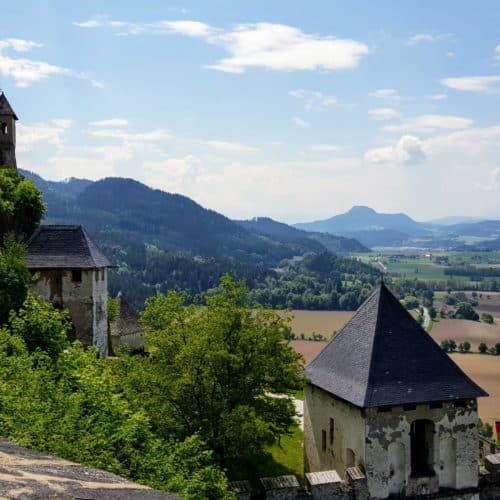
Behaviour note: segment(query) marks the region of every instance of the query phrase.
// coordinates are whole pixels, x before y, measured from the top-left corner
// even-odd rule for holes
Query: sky
[[[264,0],[242,1],[92,0],[80,1],[18,0],[3,5],[0,22],[0,85],[17,114],[17,165],[54,181],[71,177],[98,179],[111,176],[130,177],[162,190],[184,194],[201,204],[235,219],[266,215],[288,223],[322,219],[347,210],[354,205],[367,205],[382,212],[405,212],[420,221],[454,214],[500,218],[500,4],[495,0],[334,1]]]

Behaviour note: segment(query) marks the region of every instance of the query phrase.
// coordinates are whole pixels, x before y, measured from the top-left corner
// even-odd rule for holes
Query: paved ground
[[[134,499],[157,500],[172,500],[178,498],[172,495],[154,490],[132,482],[110,473],[90,468],[51,456],[25,449],[4,439],[0,438],[0,499],[55,499],[68,500],[72,499],[85,500],[103,499],[110,500],[130,500]]]

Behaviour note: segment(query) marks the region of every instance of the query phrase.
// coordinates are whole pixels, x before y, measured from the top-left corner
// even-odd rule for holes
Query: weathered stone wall
[[[365,425],[362,410],[348,403],[334,397],[317,387],[308,384],[305,389],[304,406],[304,439],[305,471],[310,472],[336,470],[343,478],[346,468],[356,466],[364,467],[365,445]],[[334,429],[333,446],[330,441],[330,419],[333,419]],[[326,434],[326,450],[322,450],[323,430]]]
[[[469,401],[466,407],[457,407],[452,403],[443,403],[442,408],[433,408],[428,405],[417,405],[415,409],[393,408],[388,412],[380,412],[375,408],[366,410],[366,474],[371,495],[378,498],[386,498],[391,494],[417,495],[436,492],[439,488],[463,489],[477,486],[478,480],[477,406],[475,401]],[[435,472],[435,477],[414,478],[411,474],[411,460],[410,431],[412,422],[422,419],[431,420],[434,424],[432,466]]]
[[[107,272],[107,268],[102,268],[94,270],[94,277],[93,296],[94,300],[93,309],[93,343],[99,350],[101,356],[106,356],[108,353],[108,322],[107,305],[108,295]]]
[[[33,286],[33,292],[52,302],[56,307],[68,309],[75,331],[75,337],[85,345],[95,345],[103,357],[107,354],[108,338],[107,313],[107,269],[97,269],[81,270],[81,281],[73,281],[72,270],[46,270],[38,271],[40,278]]]
[[[10,116],[0,116],[0,166],[7,165],[17,169],[15,151],[16,134],[15,129],[15,120]],[[3,123],[7,124],[7,134],[3,134],[2,125]]]

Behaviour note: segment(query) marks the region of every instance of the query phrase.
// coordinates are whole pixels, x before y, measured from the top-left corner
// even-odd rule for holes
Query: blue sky
[[[205,206],[239,218],[267,215],[290,223],[332,216],[357,204],[365,204],[384,212],[406,212],[420,220],[454,214],[500,217],[500,4],[495,1],[259,1],[245,2],[223,1],[28,1],[18,0],[3,6],[0,33],[0,85],[18,114],[18,163],[52,180],[74,176],[96,179],[108,176],[132,177],[160,189],[186,194]]]

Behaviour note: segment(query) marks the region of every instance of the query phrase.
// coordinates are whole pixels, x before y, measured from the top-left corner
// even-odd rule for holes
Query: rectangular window
[[[75,269],[73,270],[72,271],[72,276],[71,278],[73,282],[81,282],[82,280],[82,273],[81,269]]]
[[[326,450],[326,430],[322,430],[322,451],[325,452]]]
[[[412,411],[416,410],[416,405],[404,405],[403,408],[404,411]]]
[[[330,418],[329,423],[329,436],[330,446],[333,446],[334,440],[334,419]]]
[[[99,271],[97,268],[95,271],[95,281],[98,282],[99,278]]]
[[[101,271],[101,280],[104,281],[105,279],[105,271],[104,267]]]
[[[443,404],[440,402],[436,402],[434,403],[430,403],[429,405],[430,409],[439,409],[443,408]]]

